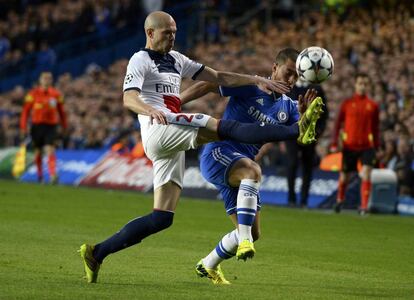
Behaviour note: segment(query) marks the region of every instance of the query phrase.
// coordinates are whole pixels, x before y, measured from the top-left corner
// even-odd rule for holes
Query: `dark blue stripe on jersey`
[[[205,65],[202,65],[198,71],[192,76],[192,80],[196,80],[196,79],[201,72],[205,69]]]
[[[141,93],[141,89],[137,87],[130,87],[128,88],[127,88],[123,91],[125,92],[129,90],[135,90],[139,92],[140,93]]]
[[[162,54],[158,52],[154,51],[150,49],[144,48],[142,50],[147,52],[150,57],[154,62],[158,69],[159,73],[175,73],[180,74],[178,70],[175,67],[175,62],[176,62],[175,58],[168,53],[166,54]]]

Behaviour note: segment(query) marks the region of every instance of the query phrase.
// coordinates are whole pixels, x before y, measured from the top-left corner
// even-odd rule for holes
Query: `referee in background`
[[[52,86],[53,82],[53,76],[51,72],[41,72],[39,79],[39,85],[29,91],[24,100],[24,104],[20,120],[20,132],[21,140],[23,140],[27,134],[27,130],[29,117],[31,118],[31,128],[30,133],[34,148],[34,158],[37,169],[37,177],[39,182],[43,181],[42,159],[44,147],[48,161],[49,181],[53,184],[57,183],[58,179],[56,168],[55,142],[57,138],[57,127],[59,120],[65,134],[67,127],[66,115],[63,106],[63,97],[61,93]]]

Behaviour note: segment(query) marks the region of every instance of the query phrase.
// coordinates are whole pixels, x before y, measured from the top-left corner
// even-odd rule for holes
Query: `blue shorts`
[[[220,192],[225,204],[226,213],[229,215],[236,213],[237,203],[238,187],[233,187],[229,185],[228,180],[229,172],[234,164],[241,158],[251,158],[238,152],[229,145],[219,145],[219,143],[209,143],[204,148],[200,160],[200,167],[203,177],[209,182],[215,185]],[[258,201],[257,210],[260,210],[260,194],[258,194]]]

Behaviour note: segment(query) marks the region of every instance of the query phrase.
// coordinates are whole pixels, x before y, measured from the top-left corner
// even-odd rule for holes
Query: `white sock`
[[[239,240],[240,242],[246,239],[253,241],[251,230],[256,215],[257,203],[257,199],[258,191],[260,184],[259,182],[251,179],[243,179],[241,181],[237,198],[237,218],[239,226]]]
[[[225,235],[214,249],[204,258],[203,257],[203,262],[206,268],[211,269],[216,269],[219,264],[224,260],[235,256],[237,248],[239,243],[238,234],[237,230],[233,230],[233,231]]]

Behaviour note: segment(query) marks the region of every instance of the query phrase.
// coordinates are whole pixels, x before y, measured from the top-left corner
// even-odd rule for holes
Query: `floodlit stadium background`
[[[55,77],[56,87],[63,92],[70,131],[59,143],[58,170],[61,184],[100,186],[111,188],[151,191],[150,165],[142,157],[131,163],[129,158],[111,153],[111,147],[127,135],[129,148],[140,143],[139,126],[135,116],[122,107],[122,85],[128,58],[145,44],[143,20],[148,11],[161,8],[173,15],[177,22],[178,29],[176,49],[205,64],[217,69],[268,76],[276,52],[289,45],[299,49],[314,45],[323,47],[330,51],[335,61],[335,74],[323,85],[330,113],[326,130],[318,142],[314,176],[309,203],[310,207],[330,207],[335,199],[337,172],[319,172],[318,163],[327,155],[335,118],[341,101],[352,95],[354,78],[357,71],[368,72],[373,82],[371,95],[380,105],[381,147],[378,152],[379,166],[401,173],[398,184],[399,201],[410,204],[414,193],[413,172],[414,110],[414,23],[413,4],[408,2],[387,1],[139,1],[1,1],[0,8],[0,173],[2,177],[11,177],[10,169],[20,142],[18,123],[25,93],[33,86],[42,70],[51,70]],[[286,204],[286,149],[283,143],[273,144],[260,162],[264,169],[263,198],[266,203]],[[187,153],[186,190],[187,195],[217,198],[217,192],[204,182],[198,170],[197,151]],[[226,104],[226,99],[210,95],[183,108],[185,112],[202,112],[220,118]],[[357,176],[354,187],[347,196],[347,207],[356,208],[359,201]],[[23,181],[36,181],[29,151],[27,159],[28,171],[19,179]],[[99,172],[91,172],[95,166],[118,162],[120,167]],[[336,170],[338,166],[332,162],[331,169]],[[300,173],[296,188],[300,190]],[[185,81],[182,86],[186,88],[191,82]]]
[[[324,1],[202,0],[198,1],[158,0],[0,0],[0,299],[323,299],[412,299],[414,294],[414,212],[413,153],[414,131],[414,3],[408,1],[328,0]],[[91,286],[85,282],[82,262],[76,251],[82,243],[96,243],[121,227],[128,220],[147,213],[153,205],[151,165],[143,154],[136,117],[122,107],[122,85],[129,56],[145,45],[143,21],[148,11],[162,9],[173,15],[178,25],[176,49],[205,64],[218,69],[267,76],[277,51],[288,46],[300,49],[315,45],[328,49],[335,59],[335,74],[323,85],[330,114],[326,130],[318,142],[308,209],[287,208],[286,149],[284,143],[272,144],[260,161],[263,170],[261,223],[262,237],[255,244],[257,255],[246,263],[231,259],[221,265],[232,286],[216,288],[206,278],[198,278],[194,271],[195,264],[214,247],[223,234],[233,228],[226,215],[216,190],[204,181],[199,170],[198,151],[188,151],[183,197],[180,201],[172,227],[112,256],[103,265],[98,284]],[[346,197],[345,211],[339,215],[332,212],[337,190],[338,160],[327,155],[339,104],[353,92],[354,75],[358,71],[367,72],[374,83],[370,94],[380,105],[381,145],[378,155],[382,169],[373,189],[371,204],[383,213],[360,216],[355,212],[359,202],[359,179],[354,176]],[[59,142],[57,149],[59,185],[48,185],[47,165],[44,161],[45,184],[37,183],[31,144],[27,147],[25,173],[15,179],[11,172],[20,158],[19,119],[25,95],[35,84],[41,70],[52,70],[57,88],[63,92],[70,131]],[[183,108],[189,112],[204,112],[219,118],[226,106],[226,99],[210,95]],[[399,182],[384,180],[383,171],[401,175]],[[299,172],[296,189],[299,193],[302,176]],[[319,161],[326,161],[325,171],[319,169]],[[184,81],[183,89],[192,82]]]

